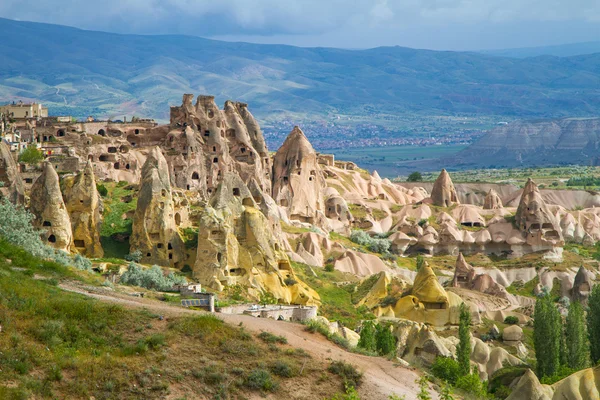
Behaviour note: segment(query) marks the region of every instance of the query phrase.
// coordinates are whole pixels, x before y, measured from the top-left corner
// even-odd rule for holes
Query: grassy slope
[[[80,295],[62,291],[55,286],[61,279],[76,279],[98,284],[99,279],[91,275],[37,259],[5,243],[0,241],[0,366],[0,399],[17,399],[33,397],[118,399],[137,398],[193,397],[222,398],[228,393],[234,398],[242,398],[249,391],[248,378],[252,371],[262,369],[274,371],[276,359],[289,367],[292,378],[272,377],[279,388],[277,394],[289,398],[295,386],[314,387],[313,394],[319,397],[340,389],[340,381],[326,371],[326,366],[312,360],[303,352],[284,345],[263,343],[239,327],[233,327],[210,315],[193,317],[163,318],[144,311],[132,311],[113,304],[105,304]]]

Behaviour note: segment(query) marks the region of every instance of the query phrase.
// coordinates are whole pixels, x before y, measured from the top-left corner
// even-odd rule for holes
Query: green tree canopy
[[[548,294],[539,297],[535,305],[534,316],[534,345],[537,362],[537,373],[540,378],[555,375],[560,366],[560,347],[562,331],[561,317],[559,312]]]
[[[457,359],[459,364],[461,376],[465,376],[470,374],[470,363],[471,345],[470,336],[471,314],[466,304],[462,303],[460,307],[459,328],[459,343],[457,347]]]
[[[420,172],[416,171],[408,175],[407,182],[419,182],[423,180],[422,174]]]
[[[594,365],[600,361],[600,285],[595,285],[592,289],[591,293],[588,299],[588,303],[587,324],[591,356],[591,360]]]
[[[580,302],[574,302],[570,305],[565,327],[567,365],[571,368],[577,370],[583,369],[589,366],[589,356],[590,358],[589,346],[583,308]]]
[[[20,153],[18,160],[20,162],[30,164],[36,164],[44,160],[44,156],[41,150],[37,149],[36,145],[30,145]]]

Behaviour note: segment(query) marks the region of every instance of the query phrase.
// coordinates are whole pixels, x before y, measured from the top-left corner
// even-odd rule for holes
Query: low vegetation
[[[120,283],[128,285],[142,287],[147,289],[163,291],[171,289],[177,285],[183,285],[187,284],[186,278],[171,272],[165,275],[163,271],[159,266],[155,265],[150,268],[145,268],[133,262],[131,262],[128,267],[127,271],[123,273],[120,279]]]

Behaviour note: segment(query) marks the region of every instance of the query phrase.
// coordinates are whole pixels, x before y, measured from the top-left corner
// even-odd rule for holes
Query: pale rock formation
[[[430,366],[438,356],[446,357],[450,357],[451,353],[446,347],[443,340],[439,338],[433,329],[425,324],[406,319],[396,318],[386,318],[385,322],[391,322],[393,334],[398,339],[397,344],[397,355],[412,364]]]
[[[286,209],[290,219],[294,219],[313,224],[319,219],[319,214],[323,215],[325,208],[323,194],[326,184],[317,159],[317,154],[304,134],[298,126],[293,129],[275,155],[273,161],[273,197],[278,204]]]
[[[161,265],[165,266],[182,267],[183,258],[185,254],[184,246],[176,225],[174,215],[174,204],[172,196],[170,177],[167,163],[159,148],[155,147],[150,151],[142,169],[140,187],[137,204],[133,220],[132,234],[130,240],[131,251],[141,250],[143,256],[142,260],[144,263]]]
[[[502,201],[500,197],[497,192],[493,189],[490,189],[487,194],[484,200],[483,207],[483,209],[490,210],[501,209],[503,206]]]
[[[553,391],[551,386],[541,384],[535,374],[529,369],[528,369],[513,388],[511,393],[507,398],[507,400],[522,400],[526,399],[537,400],[551,400],[553,397]]]
[[[380,258],[374,255],[350,250],[346,250],[343,255],[334,262],[334,268],[339,271],[351,273],[357,276],[362,277],[368,276],[383,271],[389,271],[390,267],[385,264]]]
[[[505,343],[515,345],[523,339],[523,331],[521,327],[517,325],[512,325],[505,328],[502,333],[502,338]]]
[[[1,140],[0,141],[0,181],[3,185],[0,189],[0,197],[6,198],[14,204],[22,205],[25,201],[25,188],[19,172],[19,168],[12,156],[8,144]]]
[[[573,286],[571,290],[571,296],[572,300],[581,302],[587,305],[587,300],[591,291],[591,289],[594,283],[595,276],[593,272],[589,271],[582,266],[581,266],[575,276]]]
[[[436,180],[433,186],[431,193],[431,200],[432,204],[437,206],[444,207],[449,207],[455,204],[459,203],[458,196],[455,188],[449,175],[445,169],[442,169],[441,173]]]
[[[73,237],[70,219],[62,195],[60,188],[59,178],[53,166],[48,162],[44,162],[42,173],[34,183],[31,190],[30,199],[30,211],[35,217],[33,223],[35,227],[45,231],[44,236],[48,243],[55,248],[67,252],[71,251],[73,243]]]
[[[89,160],[84,169],[75,176],[66,177],[63,181],[63,189],[65,204],[70,217],[72,229],[74,246],[76,250],[87,257],[96,258],[101,258],[104,253],[100,241],[100,234],[102,203],[100,196],[96,188],[96,182],[92,164]]]
[[[293,271],[288,257],[285,252],[282,241],[274,232],[271,223],[257,207],[251,193],[239,176],[232,174],[226,174],[218,187],[216,192],[200,217],[200,225],[197,256],[193,271],[194,276],[204,285],[219,291],[223,290],[225,286],[240,285],[248,287],[249,294],[258,300],[263,292],[271,293],[280,303],[315,305],[320,303],[318,294],[298,279]]]

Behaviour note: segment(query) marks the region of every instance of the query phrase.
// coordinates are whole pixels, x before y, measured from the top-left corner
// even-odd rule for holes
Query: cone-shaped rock
[[[432,204],[442,207],[448,207],[454,204],[459,203],[458,196],[450,176],[444,168],[441,172],[434,184],[431,192],[431,196]]]
[[[0,197],[5,197],[14,204],[23,204],[25,197],[25,191],[23,182],[19,173],[18,167],[11,154],[9,146],[5,142],[0,140],[0,182],[3,182],[4,186],[0,188]]]
[[[574,282],[572,290],[572,298],[574,301],[578,301],[586,303],[590,293],[591,289],[594,284],[594,274],[591,272],[585,269],[583,264],[579,269],[574,279]]]
[[[278,204],[287,208],[290,218],[312,223],[317,213],[324,211],[322,190],[325,186],[325,181],[318,163],[316,152],[300,128],[296,126],[288,136],[274,157],[273,166],[273,197]]]
[[[499,209],[503,207],[502,201],[500,197],[497,192],[493,189],[490,189],[485,198],[483,208],[486,209]]]
[[[99,258],[103,256],[103,250],[100,241],[100,232],[102,203],[98,192],[96,188],[96,182],[92,164],[89,160],[84,169],[78,173],[75,177],[66,178],[63,182],[63,189],[65,202],[67,210],[70,216],[73,235],[73,241],[75,249],[82,254],[88,257]]]
[[[426,262],[419,270],[415,278],[411,294],[419,299],[424,304],[430,303],[435,304],[444,304],[448,302],[448,298],[444,289],[438,281],[434,271]]]
[[[130,241],[132,252],[138,250],[142,252],[142,262],[168,266],[179,267],[185,255],[183,243],[177,229],[174,217],[174,206],[167,162],[158,147],[154,147],[148,156],[142,168],[141,182],[137,205],[133,221],[133,230]]]
[[[533,180],[528,179],[523,191],[515,216],[515,221],[519,229],[526,231],[532,230],[551,229],[560,232],[560,226],[555,217],[546,204],[541,195],[537,186]]]
[[[455,271],[454,276],[451,282],[451,287],[463,287],[467,285],[473,278],[475,274],[473,267],[467,263],[462,253],[459,253],[456,262],[455,267]]]
[[[70,219],[60,189],[59,177],[51,163],[45,161],[41,174],[32,186],[30,198],[30,211],[35,217],[34,222],[34,226],[45,231],[44,236],[50,245],[56,248],[67,252],[71,251],[71,248],[73,239]]]

